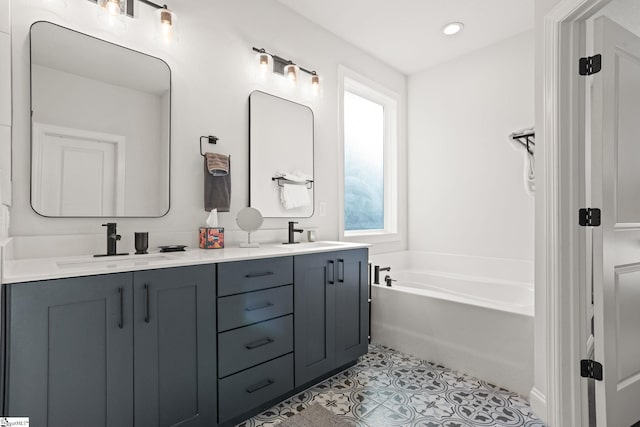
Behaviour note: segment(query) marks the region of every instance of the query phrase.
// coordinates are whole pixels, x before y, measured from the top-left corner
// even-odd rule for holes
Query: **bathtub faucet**
[[[380,267],[379,265],[375,265],[374,268],[374,284],[380,284],[380,271],[390,271],[391,269],[391,267]]]
[[[387,287],[391,287],[392,286],[392,282],[396,282],[397,280],[392,279],[389,275],[386,275],[385,278],[386,285]]]

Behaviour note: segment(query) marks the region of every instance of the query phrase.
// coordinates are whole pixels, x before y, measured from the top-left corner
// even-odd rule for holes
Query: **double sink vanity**
[[[32,426],[63,427],[111,426],[115,427],[226,426],[235,424],[355,363],[367,351],[369,322],[367,275],[368,245],[333,242],[314,242],[291,245],[275,244],[258,248],[237,248],[123,256],[10,259],[4,249],[0,277],[2,295],[0,395],[3,415],[29,417]],[[31,94],[31,207],[45,218],[160,218],[169,211],[172,104],[171,68],[164,60],[47,21],[36,21],[29,31]],[[311,218],[315,204],[313,179],[305,180],[309,202],[295,209],[285,209],[281,201],[281,171],[299,171],[314,177],[314,112],[308,107],[256,90],[249,96],[250,150],[249,204],[271,218]],[[116,223],[108,223],[108,255],[116,255]],[[208,169],[192,174],[185,185],[194,185],[209,174]],[[231,153],[232,148],[222,141],[216,151]],[[129,73],[104,73],[108,69],[137,70]],[[289,243],[296,229],[289,225]]]
[[[293,245],[276,245],[254,249],[229,248],[215,251],[195,250],[179,253],[106,258],[81,257],[4,261],[3,287],[3,413],[14,416],[29,416],[33,426],[199,426],[232,425],[356,362],[367,351],[369,318],[367,276],[368,249],[366,245],[332,242],[318,242]]]

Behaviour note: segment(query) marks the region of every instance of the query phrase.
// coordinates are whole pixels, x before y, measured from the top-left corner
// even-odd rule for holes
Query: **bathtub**
[[[533,264],[526,261],[471,257],[462,257],[427,253],[401,252],[392,254],[372,256],[372,264],[392,267],[390,272],[381,272],[380,285],[372,285],[372,342],[393,348],[471,375],[525,396],[529,395],[533,382],[533,343],[534,311]],[[390,288],[384,285],[384,278],[387,273],[395,280]]]

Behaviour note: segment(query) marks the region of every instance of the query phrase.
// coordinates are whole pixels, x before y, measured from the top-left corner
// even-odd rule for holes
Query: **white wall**
[[[532,30],[446,63],[428,69],[409,78],[409,157],[409,250],[476,256],[533,260],[534,248],[534,198],[524,190],[524,150],[515,147],[508,137],[509,133],[534,125],[534,35]]]
[[[9,206],[11,202],[11,126],[12,122],[11,107],[11,43],[10,0],[0,0],[0,240],[7,237],[9,230]]]
[[[166,116],[163,122],[163,96],[111,84],[35,64],[32,68],[32,88],[37,95],[33,97],[34,102],[33,117],[34,122],[82,130],[120,135],[125,137],[125,191],[124,216],[162,216],[167,210],[166,176],[168,164],[163,153],[169,148],[166,139],[161,139],[162,134],[166,135]]]
[[[13,137],[14,193],[12,236],[31,236],[78,234],[92,236],[97,241],[103,237],[102,219],[46,219],[32,212],[29,201],[29,65],[28,28],[35,20],[47,20],[165,59],[172,68],[173,92],[171,210],[166,217],[158,219],[117,219],[123,240],[135,231],[145,230],[150,232],[151,245],[160,243],[155,237],[167,232],[184,233],[184,244],[196,244],[197,227],[202,226],[206,217],[203,207],[202,159],[198,152],[198,136],[211,134],[220,137],[216,150],[233,155],[231,213],[220,214],[221,223],[230,231],[236,230],[235,217],[238,210],[248,204],[248,95],[256,88],[308,105],[314,110],[316,123],[315,148],[316,214],[310,219],[299,220],[301,228],[317,228],[318,239],[338,239],[338,184],[336,167],[339,151],[337,72],[339,63],[354,70],[400,94],[403,100],[401,114],[405,113],[406,77],[400,73],[302,18],[274,0],[254,0],[236,1],[208,0],[176,1],[169,3],[179,16],[180,42],[168,47],[155,40],[153,10],[136,1],[139,19],[127,19],[127,29],[120,33],[104,29],[98,24],[96,6],[87,0],[68,0],[66,9],[45,9],[41,0],[20,0],[13,3],[13,91],[14,133]],[[251,46],[262,47],[316,70],[323,76],[322,98],[314,98],[303,84],[291,89],[280,77],[271,74],[261,80]],[[276,238],[285,239],[286,218],[265,220],[264,230],[254,234],[257,240],[264,239],[271,229]],[[401,250],[406,248],[406,239],[384,247]],[[405,224],[406,212],[401,212],[401,223]]]

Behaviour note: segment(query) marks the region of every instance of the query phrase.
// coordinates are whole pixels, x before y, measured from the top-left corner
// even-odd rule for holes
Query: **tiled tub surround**
[[[372,292],[372,339],[374,343],[382,344],[484,379],[525,396],[529,395],[533,380],[533,345],[534,295],[529,262],[520,261],[439,255],[415,252],[402,252],[371,257],[376,265],[391,266],[390,277],[398,280],[392,287],[374,286]],[[384,273],[379,282],[384,283]]]
[[[368,354],[362,357],[358,364],[240,424],[239,427],[266,427],[273,426],[316,403],[321,405],[355,425],[362,426],[467,427],[478,426],[513,426],[544,427],[543,423],[534,416],[526,399],[517,394],[492,385],[486,382],[419,359],[380,345],[371,345]]]

